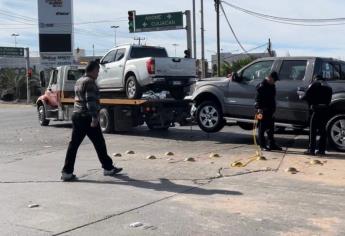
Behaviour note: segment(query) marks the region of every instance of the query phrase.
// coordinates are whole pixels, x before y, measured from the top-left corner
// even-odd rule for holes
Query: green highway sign
[[[0,47],[0,56],[14,56],[23,57],[24,55],[24,48],[14,47]]]
[[[183,12],[172,12],[168,13],[163,13],[144,15],[135,15],[135,32],[142,32],[159,31],[172,30],[183,29]]]

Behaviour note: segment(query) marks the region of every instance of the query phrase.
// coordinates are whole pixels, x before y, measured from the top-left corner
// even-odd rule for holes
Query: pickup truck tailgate
[[[196,64],[194,59],[188,58],[174,58],[168,57],[166,58],[154,58],[155,60],[155,75],[158,76],[185,77],[196,77]]]

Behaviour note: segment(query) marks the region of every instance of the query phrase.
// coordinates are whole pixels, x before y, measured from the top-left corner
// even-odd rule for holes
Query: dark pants
[[[326,127],[328,118],[327,115],[327,111],[314,111],[311,113],[310,122],[309,145],[309,149],[311,152],[315,152],[316,148],[316,142],[317,136],[319,133],[320,137],[318,147],[319,152],[325,152],[326,148],[327,138],[327,134]]]
[[[258,125],[259,127],[258,134],[259,132],[259,139],[260,147],[264,148],[267,144],[266,143],[265,133],[267,132],[268,145],[270,146],[274,146],[275,145],[274,134],[274,120],[273,113],[269,112],[270,113],[264,113],[263,115],[263,119],[259,121]]]
[[[71,140],[69,144],[65,160],[65,163],[62,171],[68,174],[73,173],[77,151],[85,136],[87,135],[92,142],[96,150],[99,159],[104,169],[109,170],[113,169],[113,164],[112,159],[108,156],[105,141],[99,125],[95,129],[90,126],[92,120],[91,116],[80,114],[75,112],[72,117],[73,128]]]

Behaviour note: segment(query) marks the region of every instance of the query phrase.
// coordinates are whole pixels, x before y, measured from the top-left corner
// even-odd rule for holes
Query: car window
[[[102,63],[106,64],[109,63],[114,62],[116,53],[116,50],[114,50],[110,52],[102,59]]]
[[[307,64],[307,60],[284,60],[282,64],[279,75],[279,79],[282,80],[295,80],[293,81],[299,80],[303,80],[305,76]]]
[[[118,49],[116,54],[115,61],[119,61],[123,59],[125,56],[126,49]]]
[[[340,64],[332,62],[323,62],[322,65],[321,70],[323,78],[327,80],[340,80],[341,76],[341,73]]]
[[[130,54],[130,58],[135,59],[149,57],[168,57],[166,50],[164,48],[146,47],[133,47],[131,50]]]
[[[51,84],[52,85],[53,85],[57,84],[58,70],[54,70],[52,79]]]
[[[245,69],[242,73],[242,80],[248,82],[254,80],[262,80],[266,78],[269,74],[271,72],[272,64],[273,66],[273,61],[262,61],[254,64]]]
[[[86,70],[80,69],[78,70],[68,70],[68,75],[67,80],[71,81],[75,81],[82,77],[84,75],[85,71]]]

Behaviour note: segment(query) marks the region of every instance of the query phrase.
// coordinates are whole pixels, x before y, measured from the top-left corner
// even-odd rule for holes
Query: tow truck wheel
[[[100,120],[99,121],[101,129],[103,133],[111,133],[113,130],[113,121],[109,113],[108,109],[104,108],[102,108],[99,113]]]
[[[51,120],[46,119],[46,117],[45,108],[43,104],[40,104],[38,107],[38,116],[39,122],[41,126],[48,126],[50,121]]]
[[[208,133],[218,132],[219,131],[224,127],[226,123],[224,119],[222,111],[219,105],[214,101],[205,101],[200,104],[197,109],[197,116],[196,116],[199,127],[204,131]]]
[[[345,114],[341,114],[343,115],[338,115],[332,118],[328,125],[328,134],[329,140],[332,146],[338,150],[344,152],[345,150]]]
[[[142,92],[140,86],[137,81],[135,76],[130,76],[126,81],[126,85],[125,87],[127,98],[132,99],[140,99],[142,96]]]

